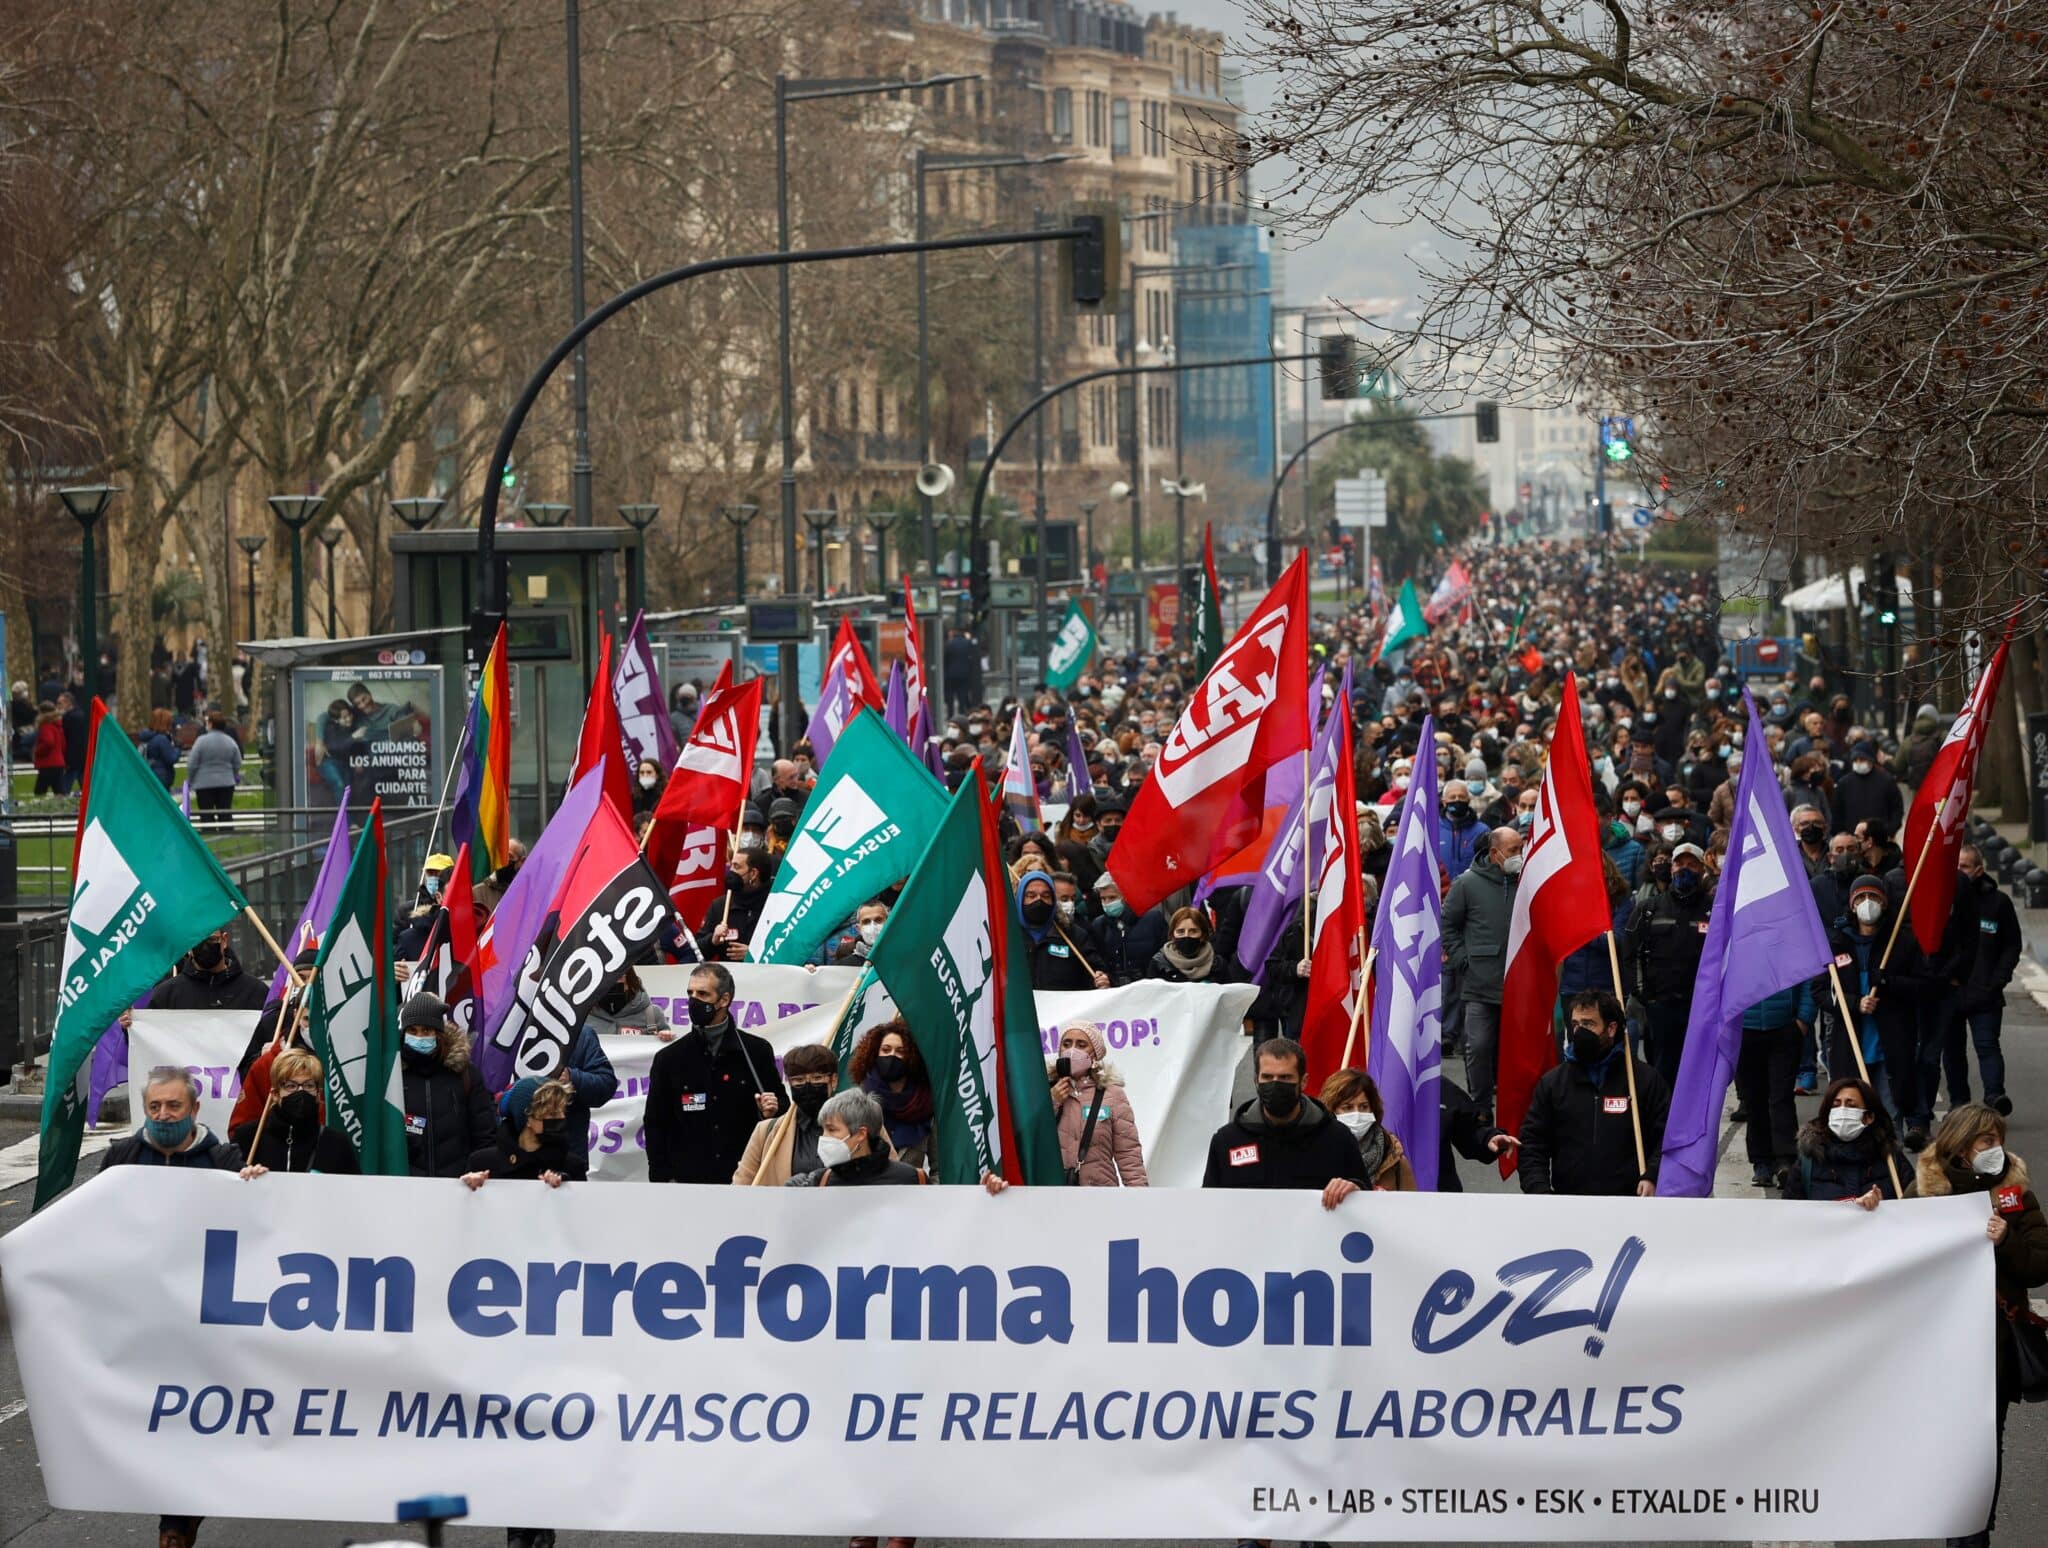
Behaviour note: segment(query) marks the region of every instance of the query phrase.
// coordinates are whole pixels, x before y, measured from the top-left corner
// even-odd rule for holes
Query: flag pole
[[[1647,1180],[1647,1165],[1633,1055],[1629,1042],[1624,1011],[1621,1045],[1629,1092],[1629,1106],[1640,1179]],[[1610,928],[1605,934],[1615,999],[1623,1002],[1623,987],[1614,932]]]
[[[744,821],[744,814],[751,792],[747,785],[743,783],[739,809],[736,814],[735,823],[728,835],[728,876],[732,859],[737,856],[739,835]],[[729,884],[725,890],[719,930],[725,930],[729,924],[732,890]]]
[[[467,747],[470,725],[466,714],[448,765],[424,853],[427,857],[433,855],[440,824],[446,811],[452,785]],[[416,887],[424,880],[426,873],[426,862],[424,858]],[[477,692],[482,693],[481,681]]]
[[[1054,925],[1055,930],[1073,953],[1075,957],[1092,977],[1097,971],[1066,932],[1063,926],[1056,921]]]
[[[1841,980],[1836,962],[1831,957],[1828,971],[1838,1006],[1844,1022],[1844,1035],[1852,1051],[1860,1078],[1867,1087],[1871,1084],[1869,1073],[1861,1045],[1861,1028],[1851,1007]],[[1894,1184],[1895,1197],[1903,1198],[1903,1184],[1891,1146],[1887,1148],[1886,1160],[1889,1172]]]
[[[1369,1001],[1365,987],[1370,981],[1375,954],[1370,948],[1364,956],[1361,969],[1360,990],[1351,1020],[1340,1069],[1353,1068],[1352,1057],[1358,1043],[1360,1029],[1369,1011]]]
[[[294,984],[303,984],[306,980],[300,977],[289,956],[254,911],[253,907],[245,903],[243,914],[276,958]]]
[[[1880,970],[1887,967],[1913,894],[1935,837],[1941,826],[1940,819],[1941,811],[1948,798],[1944,796],[1936,801],[1921,850],[1917,856],[1884,951],[1878,963]]]

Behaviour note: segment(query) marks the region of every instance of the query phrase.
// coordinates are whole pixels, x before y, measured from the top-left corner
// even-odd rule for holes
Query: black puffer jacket
[[[1868,1128],[1858,1139],[1844,1143],[1833,1134],[1821,1115],[1802,1126],[1797,1137],[1797,1164],[1789,1170],[1783,1192],[1787,1200],[1839,1200],[1860,1198],[1875,1186],[1886,1200],[1899,1197],[1882,1138]],[[1912,1177],[1912,1157],[1897,1151],[1893,1156],[1899,1180]]]
[[[1634,1194],[1639,1181],[1625,1052],[1616,1049],[1601,1065],[1591,1067],[1568,1059],[1549,1070],[1535,1085],[1522,1126],[1518,1173],[1524,1193],[1587,1196],[1625,1196]],[[1669,1089],[1660,1073],[1639,1061],[1635,1066],[1636,1098],[1639,1102],[1644,1154],[1650,1180],[1656,1179],[1669,1107]]]
[[[437,1053],[423,1056],[402,1048],[401,1058],[409,1172],[414,1177],[458,1178],[469,1170],[472,1154],[491,1145],[496,1131],[495,1105],[488,1089],[469,1062],[467,1039],[457,1028],[443,1029]]]
[[[1673,1002],[1689,1004],[1696,981],[1712,907],[1712,889],[1703,882],[1689,898],[1682,898],[1671,888],[1655,893],[1648,902],[1634,911],[1628,925],[1626,949],[1642,999],[1650,1003]]]
[[[260,1010],[268,996],[268,983],[245,970],[232,952],[227,952],[219,968],[211,972],[200,969],[189,954],[181,959],[176,972],[153,988],[150,1000],[152,1010]]]
[[[1323,1188],[1335,1178],[1344,1177],[1364,1188],[1371,1187],[1357,1143],[1320,1103],[1305,1094],[1301,1098],[1302,1110],[1293,1122],[1276,1125],[1267,1118],[1256,1098],[1244,1104],[1212,1137],[1202,1186],[1208,1188],[1266,1189]]]

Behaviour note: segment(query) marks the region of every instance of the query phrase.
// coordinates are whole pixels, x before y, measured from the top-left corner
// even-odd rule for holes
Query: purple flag
[[[98,1125],[103,1099],[107,1092],[128,1082],[128,1034],[116,1018],[104,1032],[94,1051],[89,1082],[87,1114],[88,1123]],[[143,993],[129,1009],[146,1009],[154,989]],[[140,1122],[140,1103],[139,1097],[131,1099],[131,1120]]]
[[[294,957],[314,943],[327,928],[346,878],[353,854],[348,817],[347,797],[345,792],[336,811],[329,842],[311,892],[291,933],[284,942],[288,954]],[[273,975],[266,1002],[283,999],[291,975],[281,963]]]
[[[1739,1053],[1745,1009],[1827,971],[1832,956],[1814,897],[1807,881],[1753,700],[1744,691],[1749,727],[1728,842],[1697,976],[1682,1057],[1670,1104],[1657,1189],[1658,1196],[1707,1197],[1711,1192],[1723,1106]]]
[[[843,661],[833,667],[821,689],[819,701],[805,733],[813,749],[813,768],[822,770],[839,735],[860,705],[856,687],[848,678]]]
[[[515,988],[526,958],[552,910],[563,879],[602,799],[602,777],[586,777],[575,782],[531,849],[493,913],[486,930],[482,998],[489,1012],[488,1025],[472,1042],[478,1074],[493,1092],[501,1092],[512,1083],[516,1050],[498,1047],[492,1037],[517,998]]]
[[[613,682],[622,735],[632,760],[651,759],[661,771],[673,769],[680,750],[668,716],[661,682],[646,628],[644,612],[637,614],[620,648]]]
[[[1003,802],[1023,833],[1043,833],[1044,825],[1033,767],[1029,758],[1021,704],[1015,712],[1012,738],[1002,780]]]
[[[1442,1008],[1441,871],[1435,843],[1438,817],[1437,772],[1434,758],[1419,758],[1406,794],[1372,931],[1373,990],[1367,1068],[1382,1096],[1384,1127],[1402,1142],[1422,1191],[1437,1189],[1440,1155],[1440,1085]],[[1433,746],[1433,722],[1425,717],[1419,746]]]
[[[925,695],[912,725],[910,739],[913,751],[917,752],[931,772],[944,785],[947,771],[943,750],[935,733],[928,695]]]
[[[1304,822],[1304,802],[1312,812],[1318,804],[1327,809],[1329,792],[1334,784],[1341,718],[1332,714],[1321,724],[1313,754],[1310,788],[1300,789],[1300,763],[1291,758],[1273,766],[1267,774],[1266,794],[1269,805],[1282,792],[1292,790],[1292,799],[1261,870],[1251,884],[1238,946],[1238,961],[1260,981],[1269,956],[1291,917],[1301,906],[1304,883],[1304,840],[1320,852],[1320,835],[1314,824]]]
[[[1069,783],[1069,801],[1081,794],[1091,793],[1093,788],[1092,781],[1088,768],[1088,752],[1079,729],[1078,721],[1069,719],[1067,758],[1070,766]]]
[[[189,777],[181,789],[180,809],[181,813],[189,823],[192,819],[191,803],[192,793],[192,787]]]
[[[1323,698],[1327,665],[1318,665],[1309,685],[1308,702],[1315,735],[1320,736],[1324,724],[1326,711]]]
[[[886,725],[907,743],[910,728],[904,672],[902,660],[892,661],[885,693],[884,720]]]

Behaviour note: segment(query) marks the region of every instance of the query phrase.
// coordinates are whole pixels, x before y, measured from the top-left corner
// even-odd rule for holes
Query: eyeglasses
[[[274,1088],[279,1096],[303,1093],[316,1093],[321,1089],[318,1081],[295,1081],[280,1083]]]

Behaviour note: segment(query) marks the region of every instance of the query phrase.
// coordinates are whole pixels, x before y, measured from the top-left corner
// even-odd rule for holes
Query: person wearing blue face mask
[[[1164,949],[1167,931],[1163,912],[1157,908],[1138,915],[1130,910],[1113,876],[1106,872],[1097,880],[1094,891],[1100,913],[1088,925],[1092,949],[1088,951],[1089,960],[1109,977],[1113,985],[1125,985],[1145,976],[1153,955]]]
[[[401,1064],[409,1174],[415,1177],[460,1178],[469,1168],[470,1155],[492,1143],[496,1122],[491,1094],[470,1063],[467,1037],[449,1022],[449,1007],[435,995],[422,993],[408,998],[401,1011]]]
[[[101,1170],[126,1164],[240,1172],[243,1162],[242,1149],[199,1123],[199,1083],[185,1068],[166,1065],[149,1070],[139,1090],[144,1122],[134,1133],[114,1143],[106,1153]]]
[[[1645,1010],[1645,1033],[1652,1061],[1667,1084],[1675,1082],[1712,905],[1704,852],[1695,843],[1681,842],[1670,849],[1670,886],[1654,894],[1632,914],[1623,951],[1633,972]]]

